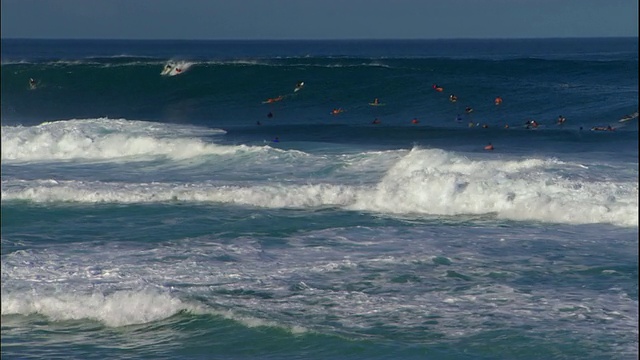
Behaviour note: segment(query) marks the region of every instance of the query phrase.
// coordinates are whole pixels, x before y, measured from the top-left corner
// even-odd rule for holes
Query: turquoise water
[[[636,359],[638,351],[638,120],[619,121],[637,110],[638,81],[637,39],[580,39],[452,41],[256,42],[27,41],[2,39],[2,358],[251,359],[515,359]],[[159,74],[167,63],[178,64],[184,70],[173,77]],[[282,101],[266,104],[262,101],[281,95]],[[530,119],[541,123],[536,129],[525,125]],[[367,105],[378,97],[386,106]],[[330,115],[333,108],[343,108],[341,115]],[[590,130],[611,125],[615,131]],[[294,93],[298,80],[306,85]],[[559,114],[568,120],[557,125]]]

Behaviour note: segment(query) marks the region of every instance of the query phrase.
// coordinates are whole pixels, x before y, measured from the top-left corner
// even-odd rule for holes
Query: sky
[[[227,40],[250,39],[262,40],[293,39],[431,39],[610,37],[638,37],[638,0],[176,0],[1,0],[1,38],[77,39],[167,39],[190,40]]]

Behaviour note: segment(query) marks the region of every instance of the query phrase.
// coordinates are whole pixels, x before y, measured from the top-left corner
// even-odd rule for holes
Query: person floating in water
[[[468,106],[465,108],[465,112],[468,114],[471,114],[469,113],[473,112],[473,108],[472,108]]]
[[[462,122],[462,118],[460,114],[457,114],[456,119],[455,118],[456,122]]]
[[[372,124],[379,124],[382,122],[377,118],[375,118],[372,122]]]
[[[275,142],[279,142],[280,141],[278,136],[277,136],[271,141]]]
[[[337,115],[345,111],[341,108],[334,108],[331,113],[333,115]]]
[[[270,111],[267,115],[268,118],[272,118],[273,117],[273,113],[271,112]]]
[[[31,89],[35,89],[36,87],[36,81],[32,78],[30,78],[29,81],[29,85]]]
[[[496,97],[494,101],[495,105],[501,105],[503,101],[501,97]]]
[[[566,120],[566,118],[561,115],[559,115],[557,120],[557,124],[560,125],[564,124]]]
[[[494,145],[493,147],[492,143],[487,143],[489,144],[485,146],[484,149],[485,150],[494,150]]]
[[[525,126],[527,129],[536,128],[539,126],[538,122],[537,122],[534,120],[529,120],[525,122]]]
[[[457,96],[453,94],[450,94],[449,99],[452,102],[456,102],[457,100]]]
[[[444,89],[440,86],[436,84],[433,84],[432,87],[435,91],[440,92],[442,92]]]
[[[420,121],[416,118],[413,118],[411,122],[413,123],[411,124],[418,124],[419,122]]]

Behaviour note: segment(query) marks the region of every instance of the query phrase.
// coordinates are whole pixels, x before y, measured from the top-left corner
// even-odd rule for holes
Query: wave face
[[[351,359],[636,358],[638,350],[638,119],[620,120],[637,111],[638,85],[637,39],[553,39],[541,40],[206,42],[3,40],[1,111],[1,302],[3,358],[97,358]],[[377,97],[383,106],[369,105]]]
[[[308,124],[335,121],[328,113],[339,106],[347,111],[339,119],[352,123],[369,124],[374,117],[381,117],[385,123],[407,124],[414,117],[438,127],[459,126],[454,120],[468,106],[474,108],[473,121],[495,126],[521,124],[529,118],[553,124],[559,113],[570,119],[565,127],[592,127],[607,119],[613,121],[637,108],[637,44],[611,40],[608,53],[598,49],[599,42],[580,52],[560,41],[550,41],[545,51],[537,50],[538,43],[530,40],[531,51],[526,52],[518,42],[499,41],[485,44],[503,51],[479,51],[484,43],[446,42],[362,43],[360,51],[342,42],[247,44],[244,52],[239,51],[243,43],[209,42],[186,45],[144,43],[140,48],[128,43],[110,42],[101,51],[95,45],[84,48],[74,42],[61,42],[62,51],[35,57],[27,51],[36,45],[30,43],[19,45],[4,40],[3,47],[16,52],[2,56],[2,117],[4,122],[31,124],[62,119],[104,117],[215,125],[251,124],[264,119],[268,111],[274,112],[280,123]],[[160,76],[165,64],[177,62],[184,71],[171,76]],[[272,104],[268,110],[262,101],[282,95],[285,101]],[[176,52],[164,58],[151,49],[164,47]],[[368,105],[376,97],[387,103],[384,107],[373,108]],[[301,80],[307,84],[303,91],[294,92],[295,84]],[[444,89],[443,94],[434,92],[431,84],[440,84]],[[29,91],[29,77],[37,81],[37,88]],[[455,104],[448,101],[448,94],[455,94],[459,100]],[[492,101],[499,96],[505,101],[498,107]],[[391,46],[395,52],[384,53],[383,46]],[[474,54],[467,47],[478,50]]]

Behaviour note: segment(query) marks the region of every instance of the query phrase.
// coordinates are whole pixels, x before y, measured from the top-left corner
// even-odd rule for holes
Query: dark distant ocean
[[[1,357],[7,359],[637,359],[638,351],[638,38],[580,39],[373,41],[110,41],[1,39],[1,221]]]

